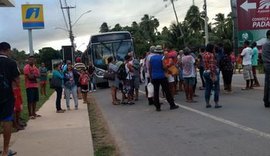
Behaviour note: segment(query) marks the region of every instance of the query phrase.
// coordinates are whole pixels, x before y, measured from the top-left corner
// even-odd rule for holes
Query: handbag
[[[115,74],[112,72],[110,72],[106,71],[103,76],[103,79],[112,80],[112,81],[115,80]]]
[[[50,84],[50,88],[52,88],[53,89],[62,87],[62,80],[61,79],[56,77],[51,77],[53,78],[49,79]]]

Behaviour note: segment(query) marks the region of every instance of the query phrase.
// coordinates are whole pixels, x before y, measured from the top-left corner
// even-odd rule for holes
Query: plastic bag
[[[154,87],[152,83],[151,82],[147,84],[148,96],[148,98],[150,98],[154,97]]]

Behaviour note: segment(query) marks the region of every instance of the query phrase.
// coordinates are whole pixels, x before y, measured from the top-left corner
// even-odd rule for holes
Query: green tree
[[[102,24],[100,28],[100,32],[99,30],[100,33],[109,32],[109,27],[107,23],[105,22],[103,23]]]
[[[123,29],[119,23],[115,25],[113,29],[110,30],[112,31],[122,31]]]
[[[51,70],[51,62],[52,64],[51,60],[56,59],[60,59],[62,58],[60,53],[61,52],[50,47],[46,47],[39,50],[39,52],[40,63],[43,62],[44,62],[47,68]]]

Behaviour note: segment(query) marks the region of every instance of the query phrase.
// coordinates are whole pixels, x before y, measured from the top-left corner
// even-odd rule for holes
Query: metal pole
[[[206,46],[209,42],[208,26],[208,22],[207,9],[207,5],[206,0],[204,0],[204,4],[205,16],[205,44]]]
[[[33,56],[34,55],[33,46],[32,32],[32,29],[28,29],[29,45],[29,48],[30,56]]]
[[[178,17],[176,11],[174,3],[174,0],[170,0],[172,4],[175,16],[177,24],[179,28],[181,35],[181,37],[183,37],[183,33],[181,27],[179,23]]]

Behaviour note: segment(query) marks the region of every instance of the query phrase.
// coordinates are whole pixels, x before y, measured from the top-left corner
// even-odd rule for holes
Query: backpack
[[[117,76],[119,80],[126,80],[127,74],[125,67],[125,65],[123,62],[119,67],[117,71]]]
[[[82,85],[88,85],[89,79],[89,77],[84,75],[85,76],[82,76],[80,83]]]

